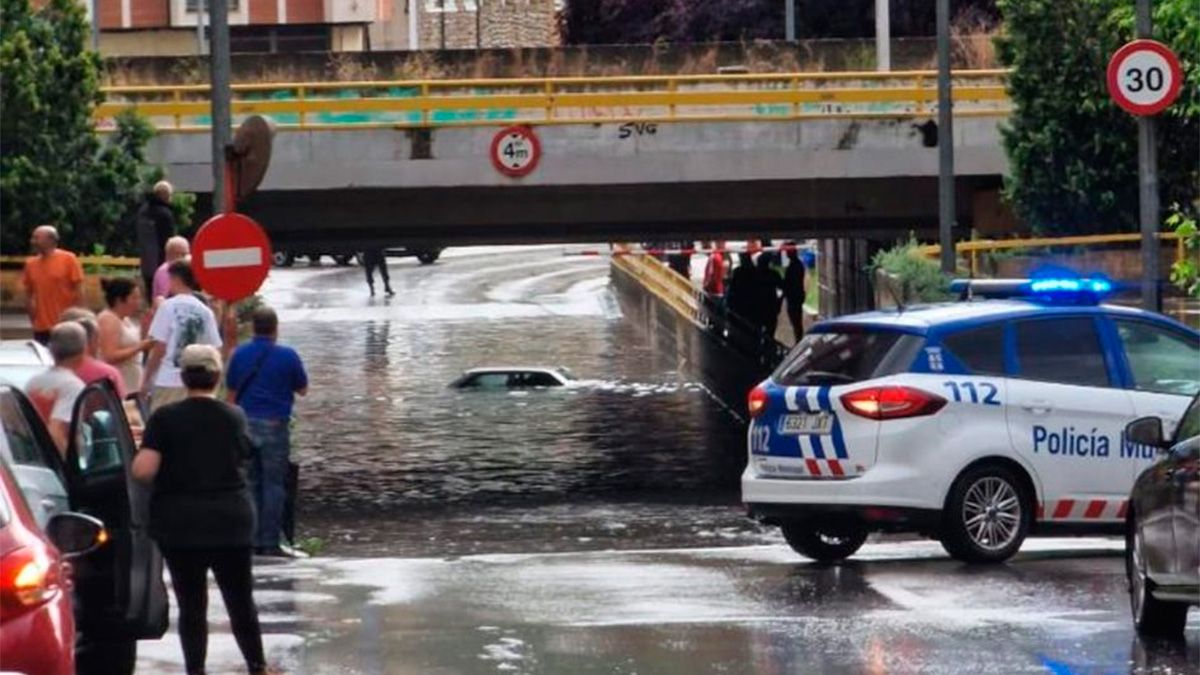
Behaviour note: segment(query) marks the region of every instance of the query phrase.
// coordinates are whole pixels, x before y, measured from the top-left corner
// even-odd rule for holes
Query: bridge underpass
[[[265,225],[279,246],[369,246],[431,241],[445,244],[759,236],[886,237],[936,224],[937,157],[933,77],[911,72],[633,78],[579,78],[398,83],[303,83],[242,86],[235,90],[235,115],[265,114],[279,121],[272,164],[259,194],[241,206]],[[201,193],[203,214],[212,180],[204,87],[110,89],[100,112],[101,126],[122,108],[134,106],[159,127],[149,152],[181,189]],[[975,196],[996,192],[1006,165],[997,127],[1006,112],[1002,71],[957,73],[955,142],[959,226],[966,228],[979,222]],[[533,172],[518,179],[493,168],[489,150],[494,136],[510,124],[528,125],[539,138],[543,156]]]

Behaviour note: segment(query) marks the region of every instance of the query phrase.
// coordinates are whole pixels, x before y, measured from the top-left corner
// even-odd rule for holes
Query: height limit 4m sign
[[[522,177],[531,173],[536,167],[540,159],[541,151],[540,141],[531,128],[524,126],[514,126],[502,130],[495,135],[491,144],[490,153],[492,164],[499,172],[510,177]]]
[[[1158,114],[1171,105],[1179,95],[1183,78],[1179,60],[1168,47],[1157,41],[1146,39],[1138,39],[1124,45],[1111,57],[1107,70],[1107,83],[1110,96],[1122,108],[1133,115],[1150,116]]]

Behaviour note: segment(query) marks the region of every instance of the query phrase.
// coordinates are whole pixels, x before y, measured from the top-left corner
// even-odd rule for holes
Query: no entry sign
[[[521,177],[529,174],[535,169],[540,159],[541,149],[539,140],[533,130],[525,126],[513,126],[498,132],[494,137],[491,145],[490,154],[493,165],[500,172],[511,177]]]
[[[1157,114],[1171,105],[1179,95],[1183,78],[1178,58],[1168,47],[1157,41],[1146,39],[1139,39],[1125,44],[1111,57],[1107,70],[1107,83],[1110,96],[1120,107],[1134,115],[1148,116]]]
[[[258,290],[268,274],[271,260],[271,249],[268,237],[259,225],[249,217],[238,213],[225,213],[212,218],[200,228],[193,243],[193,269],[198,282],[207,293],[225,301],[234,302],[249,296]]]

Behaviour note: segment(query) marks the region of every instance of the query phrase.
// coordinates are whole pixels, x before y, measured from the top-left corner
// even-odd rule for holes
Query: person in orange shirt
[[[27,310],[31,320],[35,340],[43,344],[48,344],[51,329],[58,321],[63,311],[80,304],[83,273],[80,262],[73,253],[59,248],[59,237],[56,229],[48,224],[36,228],[31,237],[31,245],[36,255],[27,259],[24,266],[23,283],[27,296]]]

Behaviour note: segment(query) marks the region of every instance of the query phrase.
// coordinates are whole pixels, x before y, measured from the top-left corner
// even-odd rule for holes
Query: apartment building
[[[361,51],[369,48],[369,26],[378,20],[381,6],[393,0],[228,0],[232,51],[237,52]],[[201,16],[199,3],[205,0],[87,0],[90,15],[94,12],[99,19],[101,53],[106,56],[156,56],[197,54],[202,46],[197,32]]]
[[[540,47],[559,45],[556,17],[556,0],[228,0],[232,50],[237,53],[340,52],[427,49],[454,49]],[[101,53],[106,56],[166,56],[198,54],[202,48],[198,24],[202,19],[199,3],[206,0],[82,0],[99,20]]]

